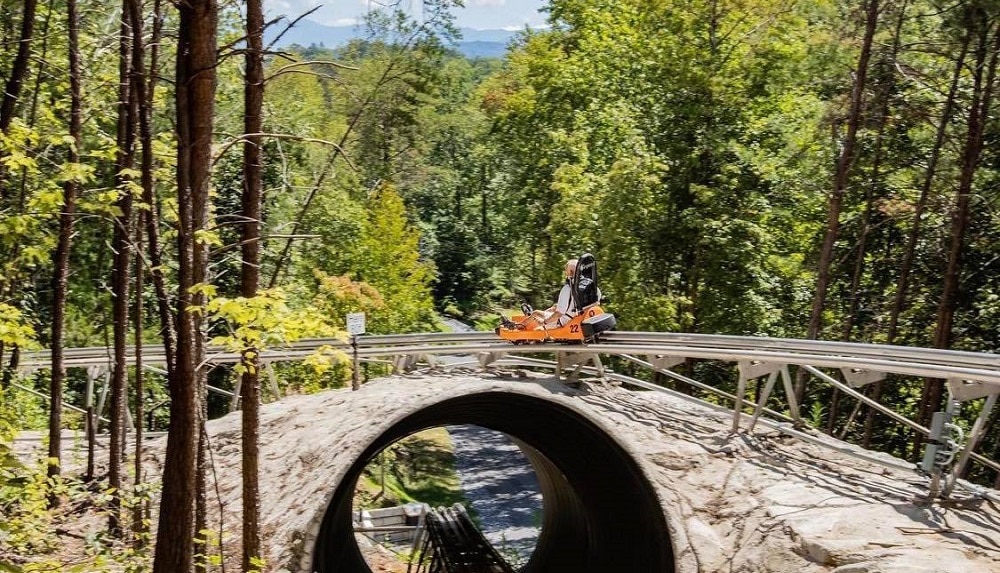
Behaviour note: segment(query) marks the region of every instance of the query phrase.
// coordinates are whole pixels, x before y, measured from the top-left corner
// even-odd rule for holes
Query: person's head
[[[565,278],[572,278],[574,275],[577,267],[578,259],[574,258],[569,260],[568,260],[565,266]]]

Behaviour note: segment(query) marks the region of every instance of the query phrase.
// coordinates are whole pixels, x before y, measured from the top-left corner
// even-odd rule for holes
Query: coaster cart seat
[[[617,323],[615,316],[607,312],[600,306],[601,296],[598,286],[596,262],[592,254],[586,253],[579,257],[575,274],[571,280],[572,307],[580,310],[569,321],[561,326],[526,328],[522,325],[528,318],[527,314],[515,315],[507,322],[497,327],[496,332],[501,338],[517,344],[551,342],[589,343],[597,341],[601,333],[613,329]]]

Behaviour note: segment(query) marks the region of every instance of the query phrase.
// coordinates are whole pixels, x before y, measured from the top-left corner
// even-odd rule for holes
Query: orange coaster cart
[[[601,295],[597,282],[596,262],[592,254],[586,253],[579,257],[576,271],[571,282],[574,307],[583,309],[564,325],[545,328],[526,324],[528,316],[524,314],[512,316],[510,320],[496,328],[496,333],[503,339],[516,343],[565,342],[596,342],[601,333],[613,329],[616,325],[616,319],[614,315],[603,310],[600,305]]]

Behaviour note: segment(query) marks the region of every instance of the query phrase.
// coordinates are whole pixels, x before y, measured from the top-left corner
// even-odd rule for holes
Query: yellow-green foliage
[[[213,338],[212,343],[226,346],[237,353],[250,349],[256,352],[284,345],[305,338],[326,338],[343,334],[331,324],[327,317],[313,308],[294,308],[289,305],[285,293],[280,289],[263,290],[254,297],[224,297],[214,296],[214,288],[206,286],[203,290],[210,297],[204,308],[208,318],[226,324],[227,333]],[[243,371],[248,365],[239,364],[236,371]],[[317,364],[324,364],[328,361],[317,359]]]
[[[17,346],[23,348],[29,348],[35,345],[35,331],[33,327],[25,318],[20,310],[8,304],[0,302],[0,343],[6,345]]]
[[[47,477],[47,467],[51,460],[41,459],[35,464],[28,465],[19,461],[7,446],[8,438],[4,435],[0,440],[0,572],[29,573],[37,572],[88,573],[108,572],[141,573],[150,571],[150,554],[149,533],[131,531],[131,537],[119,538],[109,534],[99,525],[105,523],[112,498],[111,490],[95,488],[78,480],[63,475]],[[140,504],[147,505],[157,489],[148,483],[126,492],[121,497],[121,508],[126,515]],[[83,547],[74,551],[66,562],[67,551],[63,545],[74,538],[56,535],[56,527],[64,526],[83,538]],[[81,527],[79,512],[82,508],[100,519]],[[49,498],[60,498],[63,503],[53,508],[49,507]],[[144,520],[144,525],[148,530],[150,521]]]
[[[48,508],[48,497],[50,491],[63,494],[66,488],[59,477],[47,478],[44,461],[35,468],[31,468],[21,463],[5,445],[0,445],[0,519],[0,546],[14,553],[23,555],[42,554],[49,552],[55,544],[56,539],[51,526],[52,515]]]
[[[374,310],[369,318],[370,330],[375,333],[416,332],[436,329],[430,286],[433,276],[432,268],[420,260],[418,231],[408,222],[406,210],[402,199],[391,185],[383,185],[373,192],[368,201],[366,218],[353,265],[355,279],[375,287],[385,303],[385,308]]]

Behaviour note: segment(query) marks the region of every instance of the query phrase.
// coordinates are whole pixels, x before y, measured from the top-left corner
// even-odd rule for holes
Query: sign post
[[[347,331],[351,338],[351,343],[353,354],[352,390],[358,390],[360,387],[360,362],[357,345],[357,336],[365,333],[366,321],[366,317],[363,311],[358,313],[350,313],[346,315],[346,319]]]

